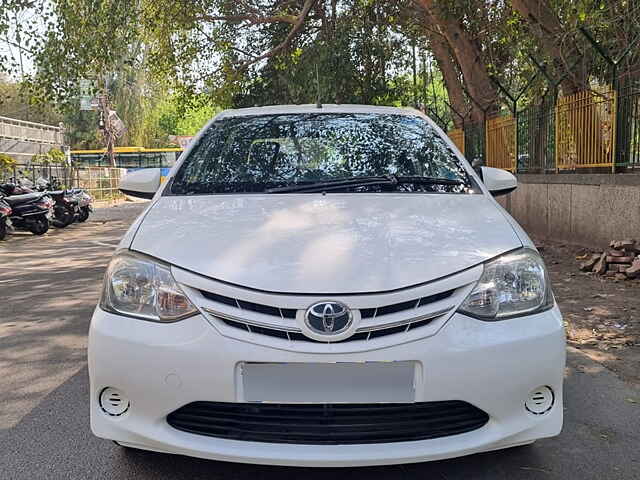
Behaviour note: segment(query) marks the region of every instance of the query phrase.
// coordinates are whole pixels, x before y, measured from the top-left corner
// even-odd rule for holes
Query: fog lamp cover
[[[130,401],[122,391],[113,387],[107,387],[102,390],[99,396],[99,403],[101,408],[107,415],[114,416],[120,416],[127,412],[130,406]]]
[[[554,401],[554,392],[549,386],[542,386],[531,391],[525,403],[525,407],[527,411],[535,415],[541,415],[549,411],[553,407]]]

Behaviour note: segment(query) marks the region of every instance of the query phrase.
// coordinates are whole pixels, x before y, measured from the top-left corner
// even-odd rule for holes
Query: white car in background
[[[253,108],[227,111],[216,116],[193,141],[161,186],[158,170],[134,171],[120,186],[127,194],[154,198],[122,240],[106,272],[102,298],[92,318],[89,341],[91,427],[95,435],[128,447],[227,461],[280,465],[331,466],[379,465],[427,461],[522,445],[560,433],[563,415],[562,392],[566,349],[562,318],[555,303],[545,265],[528,236],[493,198],[517,187],[513,174],[483,166],[477,173],[438,127],[417,110],[386,107],[312,105]]]

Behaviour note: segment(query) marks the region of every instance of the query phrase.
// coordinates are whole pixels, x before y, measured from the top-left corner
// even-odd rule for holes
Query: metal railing
[[[485,131],[486,137],[485,145],[487,158],[492,160],[490,166],[507,170],[514,172],[516,169],[516,124],[515,119],[511,116],[492,118],[486,121]]]
[[[616,95],[614,91],[608,89],[603,91],[592,90],[579,92],[573,95],[560,98],[555,111],[556,146],[555,151],[556,168],[562,170],[570,169],[604,167],[612,167],[614,160],[615,99]]]
[[[506,116],[488,119],[484,123],[464,125],[462,129],[453,130],[448,133],[456,145],[463,139],[463,152],[470,161],[482,159],[487,166],[523,173],[537,173],[567,171],[583,171],[588,168],[597,171],[623,171],[640,167],[640,82],[623,88],[613,89],[608,87],[591,89],[568,96],[542,98],[541,102],[516,112],[516,116]]]
[[[120,180],[126,173],[126,169],[105,167],[86,167],[82,168],[75,168],[76,185],[87,190],[97,202],[114,202],[126,198],[118,188]]]
[[[69,167],[62,165],[17,165],[10,171],[0,172],[0,183],[15,182],[21,179],[26,179],[35,184],[40,177],[50,181],[55,178],[62,188],[81,188],[87,190],[96,202],[116,202],[126,198],[118,189],[119,181],[126,173],[126,169],[105,167]]]
[[[60,127],[14,119],[0,116],[0,138],[4,138],[23,142],[56,145],[63,145],[64,141],[64,129]]]
[[[615,160],[616,166],[634,168],[640,168],[640,83],[620,87],[617,97],[616,141]]]
[[[556,118],[553,98],[546,98],[539,104],[530,106],[519,112],[517,116],[517,142],[518,146],[517,163],[517,171],[522,173],[533,172],[544,172],[555,171],[555,143],[556,133],[555,124]]]
[[[485,124],[479,123],[465,125],[464,130],[465,157],[472,162],[483,159],[485,154],[485,142],[486,138],[485,133]]]

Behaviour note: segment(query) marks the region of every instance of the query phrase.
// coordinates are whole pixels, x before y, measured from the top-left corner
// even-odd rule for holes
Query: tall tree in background
[[[575,37],[576,33],[566,27],[551,7],[547,0],[512,0],[513,8],[519,13],[529,26],[529,30],[542,47],[545,53],[551,60],[554,70],[563,78],[561,85],[566,96],[588,88],[588,67],[581,52]],[[575,61],[583,57],[583,61]]]
[[[430,98],[424,89],[427,77],[445,84],[452,119],[459,124],[462,118],[478,122],[498,114],[504,105],[504,93],[496,87],[498,82],[514,93],[529,88],[520,98],[534,102],[550,85],[530,59],[546,65],[545,75],[562,80],[561,89],[566,94],[598,84],[611,83],[610,64],[589,43],[577,27],[586,26],[613,58],[630,45],[640,30],[640,5],[630,0],[591,2],[564,0],[312,0],[136,0],[5,0],[0,9],[0,36],[7,31],[11,9],[52,5],[43,34],[28,45],[36,67],[35,74],[25,79],[33,99],[63,104],[75,101],[77,78],[113,78],[123,109],[137,125],[144,112],[154,111],[153,92],[170,95],[186,107],[192,99],[206,94],[212,104],[225,107],[275,103],[296,103],[322,101],[391,104],[409,104]],[[628,80],[640,70],[640,48],[632,49],[618,68]],[[424,74],[433,61],[438,66],[438,75]],[[428,59],[418,66],[426,48]]]
[[[455,59],[464,80],[464,84],[469,96],[474,104],[472,108],[472,119],[478,123],[486,117],[490,118],[496,115],[499,110],[498,95],[496,87],[492,82],[478,42],[473,38],[463,24],[459,9],[453,8],[443,2],[437,3],[432,0],[416,0],[424,10],[428,19],[447,42],[451,53]],[[446,64],[446,58],[441,58],[439,63]]]

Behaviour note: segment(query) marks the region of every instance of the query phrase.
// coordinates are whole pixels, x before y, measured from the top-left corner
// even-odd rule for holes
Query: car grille
[[[294,322],[297,314],[296,309],[278,307],[270,305],[264,305],[201,290],[200,293],[208,300],[231,307],[236,311],[232,314],[209,308],[203,308],[210,314],[229,326],[252,333],[294,341],[321,343],[330,343],[316,340],[305,336]],[[358,328],[354,334],[341,342],[361,340],[369,340],[380,337],[409,331],[427,325],[436,319],[450,312],[453,306],[448,304],[445,308],[426,311],[422,307],[447,299],[455,293],[456,289],[449,290],[403,302],[371,308],[359,309],[362,320],[371,319],[377,322],[372,325]],[[409,315],[401,320],[386,322],[385,316],[408,311]],[[252,321],[246,318],[247,312],[263,314],[268,321]],[[413,316],[412,311],[421,312]],[[267,319],[272,316],[272,320]]]
[[[207,299],[228,305],[243,310],[248,310],[278,317],[296,319],[296,309],[282,308],[254,303],[201,290],[201,294]],[[432,295],[404,302],[372,308],[360,309],[361,317],[364,319],[382,316],[384,315],[412,309],[427,305],[434,302],[448,298],[456,291],[453,289]]]
[[[274,404],[228,403],[199,401],[188,404],[169,414],[166,420],[172,427],[190,433],[220,438],[253,442],[300,444],[363,444],[414,441],[438,438],[465,433],[481,428],[488,422],[489,417],[487,413],[468,403],[461,401],[445,401],[398,404]]]

